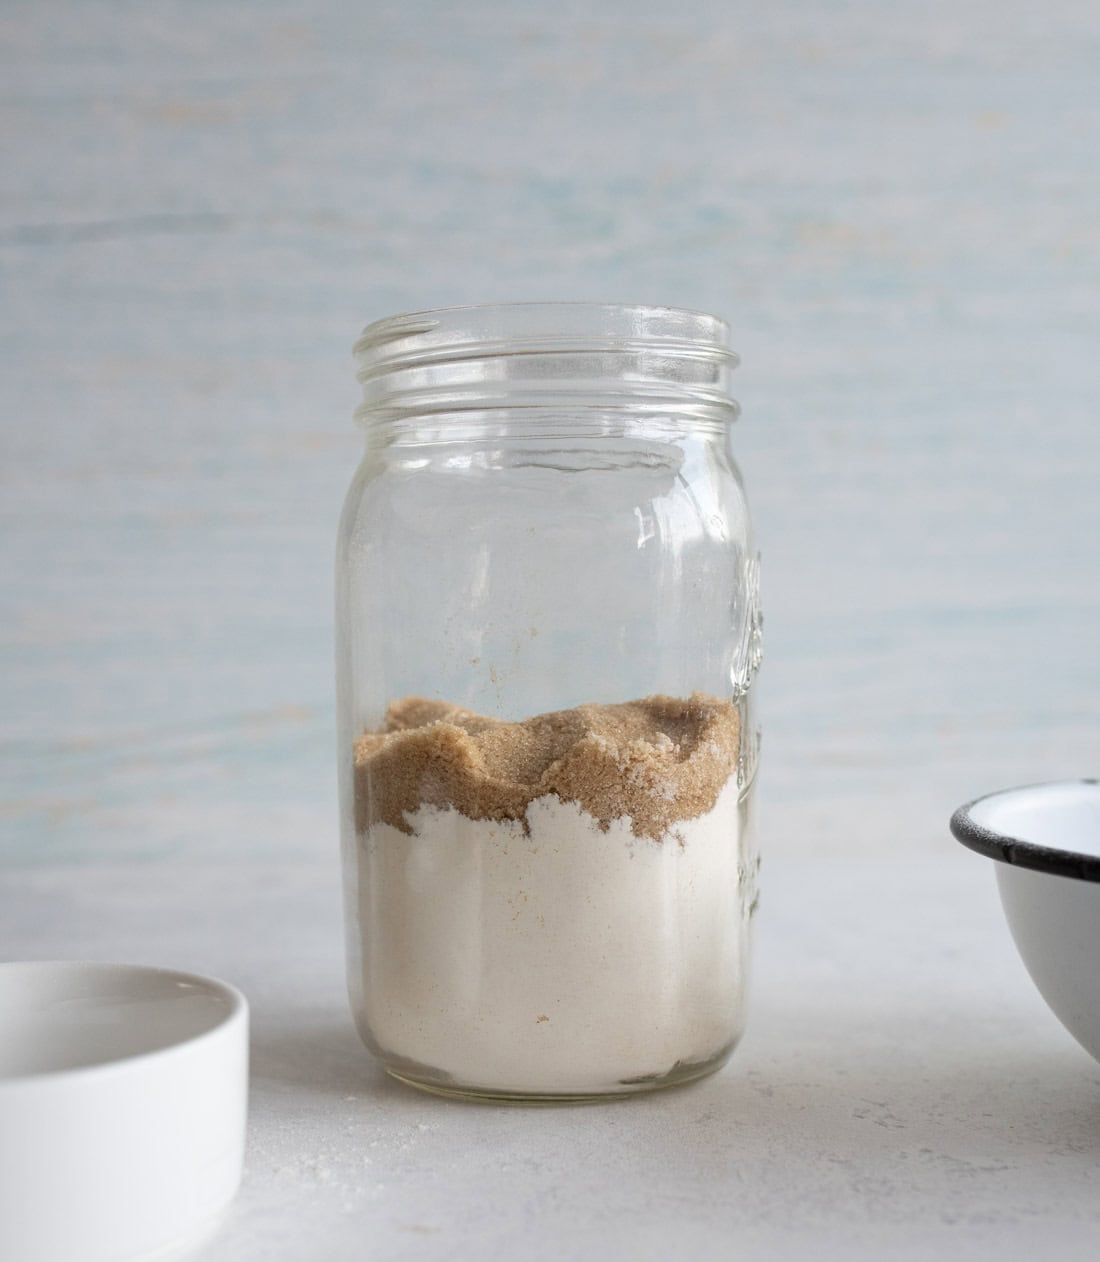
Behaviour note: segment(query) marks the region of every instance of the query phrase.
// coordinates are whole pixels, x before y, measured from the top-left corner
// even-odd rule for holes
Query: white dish
[[[0,963],[0,1255],[8,1262],[113,1262],[173,1254],[207,1233],[234,1196],[240,1181],[246,1116],[248,1013],[245,997],[225,983],[183,973],[135,966],[82,963]]]
[[[958,809],[951,819],[951,830],[963,844],[996,860],[996,876],[1008,924],[1023,961],[1043,997],[1068,1030],[1095,1057],[1100,1061],[1100,781],[1083,780],[1036,785],[993,793]]]

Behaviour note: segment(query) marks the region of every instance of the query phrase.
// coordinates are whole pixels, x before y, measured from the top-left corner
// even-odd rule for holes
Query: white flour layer
[[[727,1050],[742,1030],[749,895],[738,810],[738,786],[732,777],[707,815],[678,823],[660,842],[633,836],[628,818],[613,820],[607,833],[580,807],[548,794],[528,806],[529,835],[518,822],[473,821],[451,808],[421,807],[409,817],[413,836],[378,822],[360,840],[358,898],[361,968],[352,973],[352,998],[364,1036],[385,1060],[428,1069],[468,1088],[510,1092],[561,1093],[609,1090],[633,1078],[662,1077],[679,1065],[703,1064]]]

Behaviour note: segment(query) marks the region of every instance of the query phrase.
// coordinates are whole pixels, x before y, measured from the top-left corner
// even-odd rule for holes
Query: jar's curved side
[[[338,524],[334,571],[334,633],[337,780],[341,858],[346,981],[352,1013],[357,1019],[362,1007],[362,965],[363,931],[360,921],[360,869],[354,805],[354,742],[358,732],[354,702],[356,683],[353,657],[355,641],[362,633],[351,607],[351,589],[355,563],[352,556],[352,543],[360,534],[359,522],[363,497],[372,472],[369,456],[361,461],[346,493]]]

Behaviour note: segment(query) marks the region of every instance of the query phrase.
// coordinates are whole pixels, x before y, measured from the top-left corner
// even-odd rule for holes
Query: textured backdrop
[[[765,840],[770,847],[886,841],[863,799],[896,801],[893,840],[934,845],[954,800],[1002,783],[1097,770],[1100,613],[1098,460],[1100,9],[1089,3],[600,3],[220,4],[214,3],[8,3],[0,13],[1,100],[6,156],[0,171],[0,344],[3,396],[0,725],[6,762],[0,807],[6,854],[31,864],[100,855],[321,853],[333,842],[330,555],[340,497],[357,457],[350,344],[365,321],[399,310],[481,300],[575,298],[692,305],[727,316],[741,352],[739,453],[759,520],[767,609]]]

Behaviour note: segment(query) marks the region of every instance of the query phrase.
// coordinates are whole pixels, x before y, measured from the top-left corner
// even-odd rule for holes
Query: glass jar
[[[339,532],[336,617],[339,762],[349,990],[359,1034],[394,1077],[452,1095],[525,1100],[568,1099],[644,1091],[690,1080],[720,1067],[742,1033],[757,863],[749,810],[758,746],[749,693],[761,657],[758,564],[742,482],[730,452],[730,426],[739,411],[727,388],[736,361],[722,320],[678,309],[578,304],[466,307],[395,317],[368,326],[356,347],[366,450],[347,497]]]

